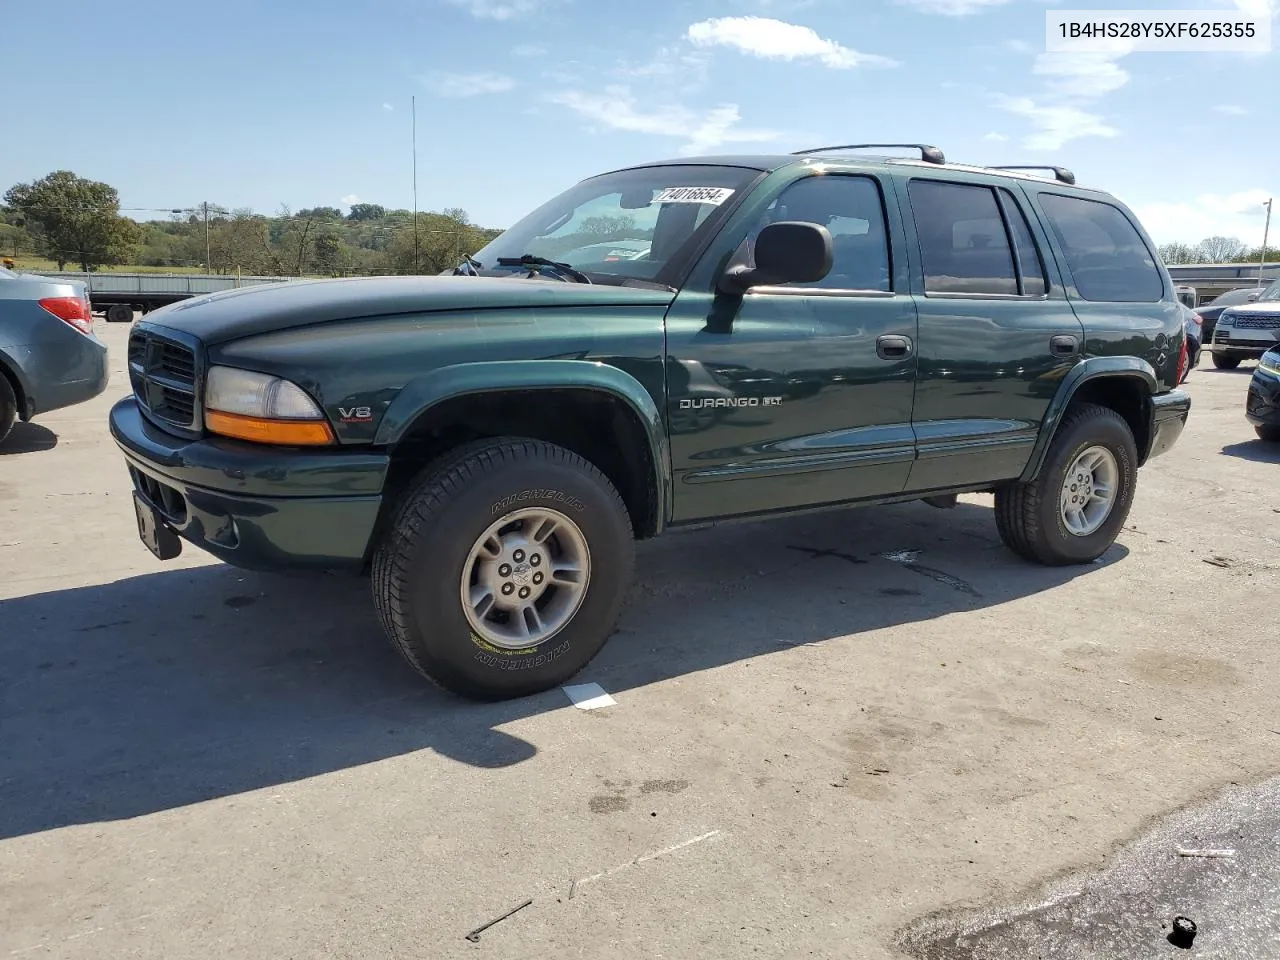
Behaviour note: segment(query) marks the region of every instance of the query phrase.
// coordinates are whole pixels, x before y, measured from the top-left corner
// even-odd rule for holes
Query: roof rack
[[[1076,177],[1071,171],[1061,166],[1045,165],[1006,165],[1004,166],[994,166],[990,169],[1013,170],[1045,170],[1052,171],[1057,181],[1070,185],[1076,184]]]
[[[935,164],[945,164],[946,160],[942,150],[935,146],[915,143],[891,144],[882,144],[855,144],[828,146],[794,152],[792,155],[800,155],[845,150],[876,148],[910,148],[920,150],[923,161]]]

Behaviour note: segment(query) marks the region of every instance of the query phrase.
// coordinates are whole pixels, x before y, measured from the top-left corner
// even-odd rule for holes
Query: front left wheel
[[[603,647],[617,620],[633,568],[634,540],[629,515],[618,492],[599,469],[571,451],[540,441],[507,438],[480,442],[452,453],[424,471],[400,505],[372,560],[373,597],[385,630],[410,665],[445,689],[473,699],[496,700],[525,696],[560,685],[582,669]]]

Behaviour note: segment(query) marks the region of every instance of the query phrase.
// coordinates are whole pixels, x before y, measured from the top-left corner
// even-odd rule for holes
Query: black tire
[[[1015,482],[997,489],[995,499],[997,528],[1003,542],[1016,554],[1028,560],[1048,566],[1088,563],[1100,556],[1113,544],[1129,514],[1136,488],[1138,453],[1134,438],[1127,422],[1116,411],[1094,404],[1082,404],[1069,411],[1054,437],[1039,475],[1031,483]],[[1117,499],[1103,524],[1092,534],[1081,536],[1070,533],[1061,517],[1059,495],[1068,469],[1087,448],[1096,445],[1106,447],[1115,458],[1119,476]]]
[[[1280,443],[1280,426],[1272,425],[1257,425],[1255,430],[1259,439],[1268,442]]]
[[[1226,370],[1231,370],[1239,367],[1242,358],[1238,356],[1228,355],[1215,351],[1212,356],[1213,364],[1217,369]]]
[[[107,307],[105,315],[108,322],[115,323],[119,323],[132,322],[134,312],[131,306],[123,304],[114,304]]]
[[[0,444],[4,441],[10,432],[17,418],[18,411],[16,394],[6,374],[0,370]]]
[[[615,488],[597,468],[569,450],[539,441],[503,438],[478,442],[452,452],[423,471],[398,506],[391,523],[376,547],[372,563],[372,594],[385,631],[409,664],[431,681],[459,695],[479,700],[501,700],[533,694],[562,684],[578,672],[599,652],[613,630],[629,585],[634,561],[634,539],[629,515]],[[517,650],[500,648],[476,635],[465,613],[460,594],[463,571],[473,545],[491,524],[514,509],[545,507],[569,517],[580,530],[589,550],[591,569],[582,603],[560,630],[533,647]]]

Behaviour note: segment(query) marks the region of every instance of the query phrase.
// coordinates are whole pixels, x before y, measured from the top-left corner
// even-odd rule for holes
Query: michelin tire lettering
[[[513,494],[491,505],[491,516],[509,509],[515,504],[530,500],[546,500],[557,503],[578,511],[584,510],[585,505],[581,500],[560,490],[542,489],[532,489]]]

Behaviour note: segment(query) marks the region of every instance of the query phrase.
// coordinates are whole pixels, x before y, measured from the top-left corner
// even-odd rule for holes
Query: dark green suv
[[[109,423],[133,477],[140,537],[162,559],[178,555],[181,537],[231,564],[256,569],[336,568],[372,573],[373,596],[386,631],[414,668],[453,691],[482,699],[524,695],[565,682],[598,652],[612,631],[632,573],[633,543],[681,524],[918,499],[946,507],[962,492],[993,492],[999,534],[1012,551],[1039,564],[1088,563],[1110,547],[1131,508],[1139,467],[1177,441],[1191,404],[1178,385],[1187,354],[1176,291],[1150,240],[1124,205],[1053,167],[1048,174],[948,164],[936,148],[922,146],[919,160],[868,157],[843,146],[789,155],[685,159],[630,167],[585,180],[537,209],[445,276],[308,281],[214,294],[153,312],[132,331],[127,355],[134,394],[113,407]]]

